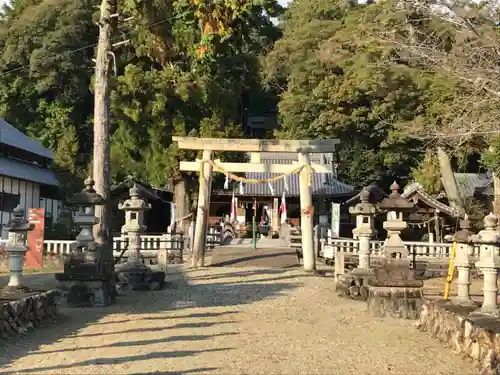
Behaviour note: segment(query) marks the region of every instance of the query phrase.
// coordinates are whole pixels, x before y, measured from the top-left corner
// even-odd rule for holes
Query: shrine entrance
[[[180,149],[203,151],[202,160],[180,161],[180,171],[200,171],[198,202],[192,258],[192,267],[203,267],[208,215],[210,204],[210,196],[213,171],[223,173],[228,179],[248,184],[260,184],[274,182],[293,174],[298,174],[300,182],[300,196],[301,218],[300,223],[302,235],[302,248],[304,267],[305,271],[312,271],[316,269],[313,241],[313,222],[314,208],[312,204],[312,192],[311,188],[313,173],[333,173],[333,166],[322,164],[313,164],[310,160],[310,153],[334,153],[335,146],[341,142],[337,139],[321,140],[272,140],[238,139],[201,138],[189,137],[173,137],[173,141],[177,142]],[[261,163],[260,152],[289,153],[298,153],[298,162],[291,164],[267,164]],[[213,151],[239,152],[250,153],[250,162],[244,163],[223,162],[213,159]],[[247,179],[233,174],[249,172],[264,172],[276,174],[276,176],[268,179]]]

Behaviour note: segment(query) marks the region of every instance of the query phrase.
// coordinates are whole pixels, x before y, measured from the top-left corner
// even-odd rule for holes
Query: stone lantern
[[[474,303],[470,297],[470,270],[473,263],[472,259],[474,248],[472,241],[472,234],[469,230],[471,226],[467,215],[465,215],[464,219],[459,222],[460,230],[455,234],[454,239],[456,243],[456,252],[455,254],[454,265],[457,269],[457,297],[453,300],[456,304],[473,305]]]
[[[387,212],[387,219],[383,224],[383,228],[387,230],[387,238],[384,245],[384,252],[386,256],[391,257],[407,258],[409,254],[400,236],[402,231],[407,228],[407,224],[404,220],[404,214],[412,211],[415,204],[402,197],[399,192],[400,187],[395,181],[390,187],[391,193],[388,197],[383,199],[378,206],[378,208]]]
[[[375,206],[369,202],[370,191],[364,188],[360,194],[360,202],[354,207],[349,207],[349,212],[356,217],[357,227],[353,230],[353,234],[358,238],[359,244],[359,263],[357,268],[352,272],[359,273],[366,273],[370,271],[370,239],[373,233],[373,225],[372,223],[376,210]]]
[[[499,315],[497,303],[497,294],[498,290],[497,281],[498,271],[500,268],[500,235],[497,230],[498,219],[492,212],[484,218],[484,223],[485,229],[479,232],[477,236],[477,240],[480,247],[480,256],[479,261],[474,265],[482,271],[484,278],[483,290],[484,300],[480,312],[486,314]]]
[[[75,223],[81,230],[77,237],[77,251],[70,254],[65,263],[64,272],[55,274],[61,288],[67,290],[67,301],[70,306],[106,306],[114,303],[116,295],[115,278],[113,268],[112,247],[109,243],[97,246],[92,231],[93,226],[99,223],[98,218],[94,216],[94,206],[105,204],[105,200],[94,189],[94,181],[89,177],[84,181],[85,189],[69,198],[67,202],[80,208],[75,217]]]
[[[128,241],[128,258],[126,262],[121,264],[116,264],[115,269],[120,287],[124,289],[158,289],[163,286],[166,274],[163,270],[153,271],[142,262],[140,253],[141,247],[141,234],[145,232],[146,228],[144,224],[144,213],[152,207],[140,197],[140,192],[137,186],[135,185],[129,190],[130,198],[124,202],[119,204],[118,208],[125,212],[125,224],[122,229],[126,234]]]
[[[25,243],[27,232],[33,230],[35,226],[29,223],[25,220],[24,209],[18,205],[13,212],[13,219],[8,222],[9,223],[3,227],[9,232],[6,248],[9,258],[9,263],[10,279],[8,284],[5,289],[6,292],[26,291],[28,288],[23,287],[21,283],[24,257],[28,249]]]
[[[126,234],[128,241],[128,263],[138,264],[142,264],[140,256],[141,242],[141,233],[145,232],[146,228],[144,225],[144,213],[152,207],[140,198],[140,191],[135,184],[129,191],[130,193],[130,198],[124,202],[119,204],[118,209],[125,211],[125,224],[122,229]]]

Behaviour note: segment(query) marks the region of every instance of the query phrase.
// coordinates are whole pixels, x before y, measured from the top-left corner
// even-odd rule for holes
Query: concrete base
[[[8,337],[26,333],[31,329],[38,327],[42,327],[56,320],[57,318],[57,305],[60,299],[60,293],[54,290],[48,291],[32,292],[28,293],[19,291],[15,292],[11,291],[5,293],[5,291],[0,292],[0,339],[4,340]]]
[[[342,275],[339,275],[335,284],[335,289],[338,293],[339,296],[344,297],[350,298],[356,300],[366,301],[368,298],[368,291],[367,287],[368,283],[368,280],[373,278],[374,276],[373,270],[366,270],[355,269],[350,272]]]
[[[165,283],[166,272],[161,270],[153,270],[141,263],[123,263],[115,266],[115,271],[117,279],[117,288],[120,290],[159,290],[164,287]]]
[[[422,288],[418,287],[405,287],[367,286],[368,292],[367,309],[370,315],[374,317],[391,317],[401,319],[417,319],[424,303],[422,291]]]
[[[416,325],[419,330],[429,332],[431,336],[441,341],[444,345],[453,348],[453,353],[472,360],[477,366],[480,374],[498,374],[500,370],[500,336],[500,319],[494,316],[481,314],[479,304],[467,305],[458,305],[448,301],[427,301],[422,307],[419,320]]]

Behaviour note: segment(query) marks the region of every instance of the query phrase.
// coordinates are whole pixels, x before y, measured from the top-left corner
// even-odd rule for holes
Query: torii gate
[[[301,226],[304,270],[312,272],[316,269],[313,239],[313,214],[311,182],[313,173],[334,173],[331,165],[311,164],[310,153],[330,153],[334,151],[336,145],[340,143],[339,139],[319,140],[269,140],[247,139],[230,139],[183,137],[173,137],[173,141],[178,142],[178,149],[199,150],[203,151],[202,159],[194,161],[180,161],[180,171],[200,171],[199,193],[192,258],[192,267],[204,267],[204,251],[206,236],[208,212],[210,205],[210,197],[212,174],[214,170],[227,174],[233,172],[264,172],[282,174],[284,178],[291,173],[299,173],[300,186]],[[298,152],[298,164],[266,164],[260,163],[260,152],[291,153]],[[213,151],[240,152],[251,152],[251,159],[249,163],[236,163],[213,161]]]

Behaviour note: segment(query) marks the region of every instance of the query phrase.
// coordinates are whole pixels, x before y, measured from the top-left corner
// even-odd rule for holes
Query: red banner
[[[45,213],[43,208],[31,208],[29,211],[28,220],[30,223],[35,225],[35,228],[27,233],[27,243],[28,249],[26,256],[25,267],[30,268],[37,269],[41,269],[43,266],[43,255],[44,235]]]

